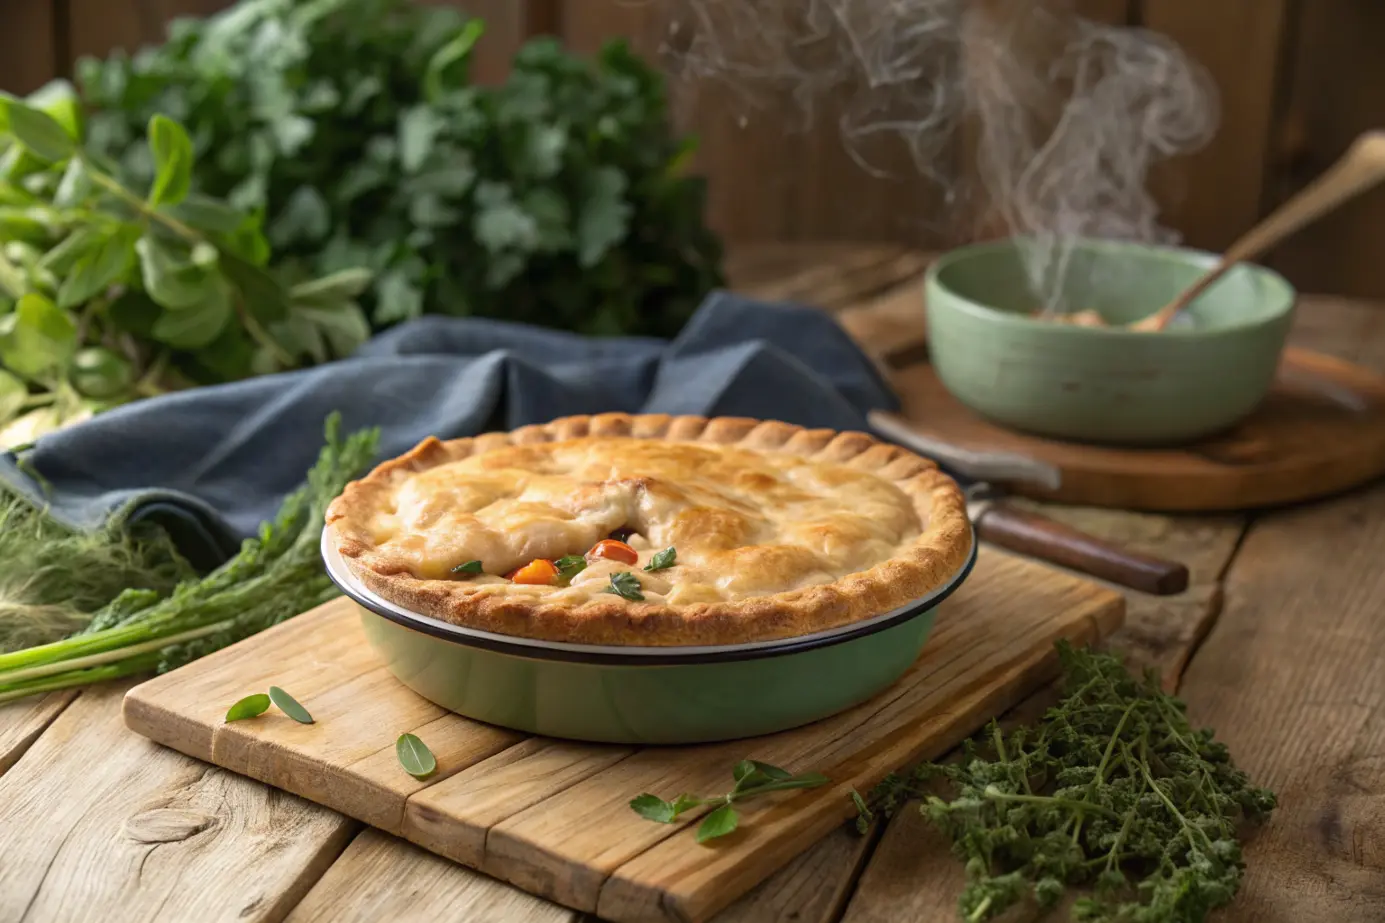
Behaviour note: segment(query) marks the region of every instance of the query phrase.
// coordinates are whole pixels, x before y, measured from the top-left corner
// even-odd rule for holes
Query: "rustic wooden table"
[[[1169,517],[1100,510],[1047,508],[1046,513],[1138,548],[1187,562],[1193,574],[1189,591],[1172,598],[1130,596],[1127,625],[1112,644],[1155,666],[1188,702],[1194,721],[1214,727],[1254,778],[1279,793],[1280,809],[1248,845],[1245,887],[1223,920],[1350,923],[1385,920],[1385,550],[1385,483],[1328,501],[1254,516]],[[585,915],[542,901],[312,804],[159,747],[125,730],[119,716],[125,684],[0,706],[0,923],[23,921],[363,921],[403,918],[445,923],[579,923]],[[843,829],[825,839],[717,917],[719,923],[951,921],[962,869],[914,811],[863,838]],[[917,275],[923,258],[890,248],[826,247],[758,249],[733,261],[733,281],[768,297],[799,298],[838,311],[849,329],[909,361],[916,336],[917,288],[899,284]],[[1385,306],[1316,297],[1304,300],[1294,342],[1385,371]]]

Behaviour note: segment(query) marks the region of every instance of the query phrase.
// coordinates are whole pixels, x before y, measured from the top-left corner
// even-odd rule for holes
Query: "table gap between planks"
[[[1246,769],[1280,791],[1283,808],[1248,847],[1249,870],[1243,894],[1222,919],[1353,923],[1379,919],[1385,900],[1385,851],[1378,833],[1385,820],[1385,671],[1379,651],[1385,650],[1385,572],[1373,564],[1385,539],[1385,488],[1379,485],[1297,510],[1262,514],[1248,530],[1245,516],[1174,517],[1046,507],[1044,512],[1135,547],[1186,561],[1193,575],[1188,592],[1169,599],[1130,594],[1126,627],[1111,642],[1138,662],[1154,665],[1188,698],[1193,719],[1216,727]],[[22,762],[41,781],[43,766],[59,760],[87,768],[58,789],[30,792],[48,809],[47,822],[22,832],[23,851],[0,850],[0,894],[8,878],[37,875],[41,883],[23,907],[0,906],[0,921],[152,919],[362,921],[404,916],[436,920],[577,923],[584,918],[292,796],[158,747],[122,728],[118,709],[126,684],[0,707],[0,773]],[[718,923],[953,920],[961,869],[913,811],[907,811],[865,839],[838,830],[716,917]],[[845,327],[898,362],[920,361],[917,275],[928,258],[901,248],[844,244],[745,248],[729,261],[733,285],[767,298],[808,302],[839,312]],[[1293,342],[1385,371],[1385,309],[1344,299],[1304,299]],[[93,907],[88,899],[113,893],[121,900]]]

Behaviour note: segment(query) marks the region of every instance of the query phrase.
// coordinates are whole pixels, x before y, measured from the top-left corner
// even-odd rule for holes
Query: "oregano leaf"
[[[7,93],[0,92],[0,124],[7,124],[10,131],[24,148],[40,159],[51,162],[64,160],[77,152],[77,144],[60,123],[48,114],[21,101]]]
[[[643,569],[646,571],[656,571],[672,567],[676,562],[676,550],[672,545],[652,556],[651,560]]]
[[[696,842],[700,844],[729,834],[737,828],[739,818],[733,804],[727,803],[716,809],[706,816],[698,827],[696,834]]]
[[[672,823],[676,816],[675,806],[671,803],[663,800],[652,794],[645,793],[631,800],[628,805],[637,813],[649,820],[661,823]]]
[[[426,779],[436,772],[437,764],[435,756],[423,741],[413,733],[403,733],[396,741],[396,755],[402,767],[413,777],[420,780]]]
[[[148,129],[148,139],[155,166],[155,177],[148,199],[151,206],[176,206],[188,196],[192,180],[193,152],[192,142],[182,126],[164,115],[155,114],[150,121]]]
[[[630,572],[619,572],[611,574],[608,588],[606,592],[614,594],[630,601],[643,601],[644,597],[638,578]]]
[[[271,704],[270,696],[262,692],[244,697],[232,705],[226,714],[225,721],[232,722],[258,716],[267,711]]]
[[[269,698],[278,708],[295,721],[302,724],[313,724],[314,720],[309,712],[291,695],[280,687],[273,686],[269,687]]]
[[[570,583],[571,579],[586,569],[587,565],[585,557],[580,555],[567,555],[557,559],[554,563],[558,571],[559,578],[562,583]]]

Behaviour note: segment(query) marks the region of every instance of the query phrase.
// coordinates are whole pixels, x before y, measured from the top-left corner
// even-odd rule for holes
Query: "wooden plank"
[[[712,923],[765,923],[770,920],[788,923],[831,923],[839,918],[855,881],[874,841],[842,826],[797,856],[776,874],[716,915]]]
[[[1286,110],[1275,137],[1274,170],[1267,186],[1265,208],[1278,204],[1321,173],[1344,152],[1359,132],[1380,127],[1385,104],[1385,57],[1379,53],[1379,36],[1385,33],[1385,5],[1347,0],[1316,0],[1298,4],[1287,64]],[[1385,297],[1385,265],[1377,256],[1376,242],[1385,213],[1385,191],[1377,189],[1346,205],[1277,248],[1270,263],[1301,289],[1377,298]]]
[[[375,923],[382,920],[426,920],[432,923],[480,923],[485,920],[508,923],[577,923],[577,914],[448,861],[373,829],[359,835],[289,916],[286,923]]]
[[[86,56],[102,57],[115,49],[133,51],[143,46],[163,42],[168,21],[181,16],[206,16],[232,5],[233,0],[67,0],[68,51],[73,60]]]
[[[502,83],[510,71],[511,60],[522,45],[534,36],[551,32],[557,28],[556,3],[551,0],[425,0],[432,4],[453,6],[474,17],[484,20],[486,28],[483,38],[476,46],[471,71],[472,78],[479,84],[492,85]]]
[[[1230,921],[1281,920],[1359,923],[1380,920],[1384,858],[1378,833],[1385,820],[1385,715],[1385,621],[1379,616],[1385,595],[1385,573],[1378,565],[1385,541],[1385,486],[1325,504],[1276,515],[1254,525],[1227,577],[1225,611],[1189,666],[1182,689],[1194,723],[1214,727],[1246,772],[1278,793],[1280,805],[1266,829],[1250,839],[1245,851],[1247,867],[1241,895],[1223,919]]]
[[[442,776],[478,762],[520,740],[519,734],[458,719],[416,695],[390,696],[400,686],[365,642],[350,602],[341,598],[272,629],[267,635],[277,652],[269,656],[260,644],[238,644],[217,654],[220,670],[180,670],[156,681],[167,697],[156,701],[133,694],[126,703],[125,721],[138,732],[157,726],[161,744],[337,808],[358,819],[391,832],[399,831],[407,797],[427,786],[399,770],[393,742],[405,729],[423,735],[442,763]],[[271,684],[283,684],[309,709],[318,723],[307,727],[273,712],[263,721],[225,724],[221,720],[232,701]],[[287,683],[278,650],[312,651]],[[377,722],[370,710],[386,699],[392,704],[387,725]],[[327,777],[317,770],[324,759],[343,770]],[[337,730],[323,735],[321,725],[330,722]]]
[[[75,696],[75,692],[55,692],[38,698],[24,699],[0,705],[0,775],[14,765],[31,745],[70,703]]]
[[[0,5],[0,90],[19,95],[30,93],[58,75],[63,68],[57,58],[57,39],[54,20],[55,0],[20,0]]]
[[[118,718],[127,683],[84,692],[0,781],[0,921],[57,920],[72,923],[167,919],[168,906],[176,906],[178,917],[203,923],[280,920],[344,848],[354,829],[353,823],[328,810],[187,758],[126,731]]]
[[[1160,174],[1165,223],[1181,231],[1188,246],[1222,250],[1258,219],[1270,152],[1270,144],[1278,100],[1276,90],[1288,20],[1289,0],[1142,0],[1142,24],[1173,39],[1208,70],[1220,93],[1220,127],[1214,139],[1202,150],[1170,164]]]
[[[1135,8],[1140,0],[1076,0],[1075,11],[1079,16],[1090,20],[1107,24],[1124,25],[1134,21]]]
[[[821,769],[835,780],[833,786],[745,808],[747,830],[712,852],[694,843],[687,825],[653,825],[629,811],[626,802],[641,791],[716,790],[749,743],[644,750],[532,740],[501,750],[494,741],[461,755],[448,744],[438,754],[441,774],[418,784],[391,763],[387,774],[383,763],[398,733],[426,726],[430,746],[451,721],[454,740],[498,732],[455,716],[433,717],[431,707],[401,685],[378,682],[378,671],[360,668],[358,656],[333,645],[365,644],[355,617],[334,607],[312,612],[131,691],[125,714],[132,727],[175,746],[211,737],[211,759],[372,822],[391,822],[395,803],[405,801],[402,835],[571,907],[598,911],[610,920],[705,919],[774,873],[841,822],[850,808],[846,787],[866,785],[922,752],[937,753],[1043,679],[1056,637],[1090,638],[1107,633],[1120,618],[1120,596],[1032,563],[985,550],[973,577],[945,607],[920,660],[888,693],[851,711],[800,729],[754,741],[754,756],[792,767]],[[319,722],[306,728],[281,719],[221,724],[225,704],[269,681],[253,672],[272,662],[275,682],[298,694]],[[371,703],[368,716],[335,711],[338,702]],[[381,771],[369,776],[360,768],[373,760]],[[330,669],[342,684],[330,690]]]

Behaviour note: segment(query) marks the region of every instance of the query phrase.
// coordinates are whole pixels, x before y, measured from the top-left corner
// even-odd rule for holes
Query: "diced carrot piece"
[[[638,553],[629,545],[624,542],[612,539],[605,539],[597,543],[587,554],[587,558],[604,558],[629,565],[635,565],[638,561]]]
[[[558,575],[558,569],[552,561],[545,559],[536,559],[508,574],[508,579],[517,584],[532,585],[552,585],[556,582]]]

